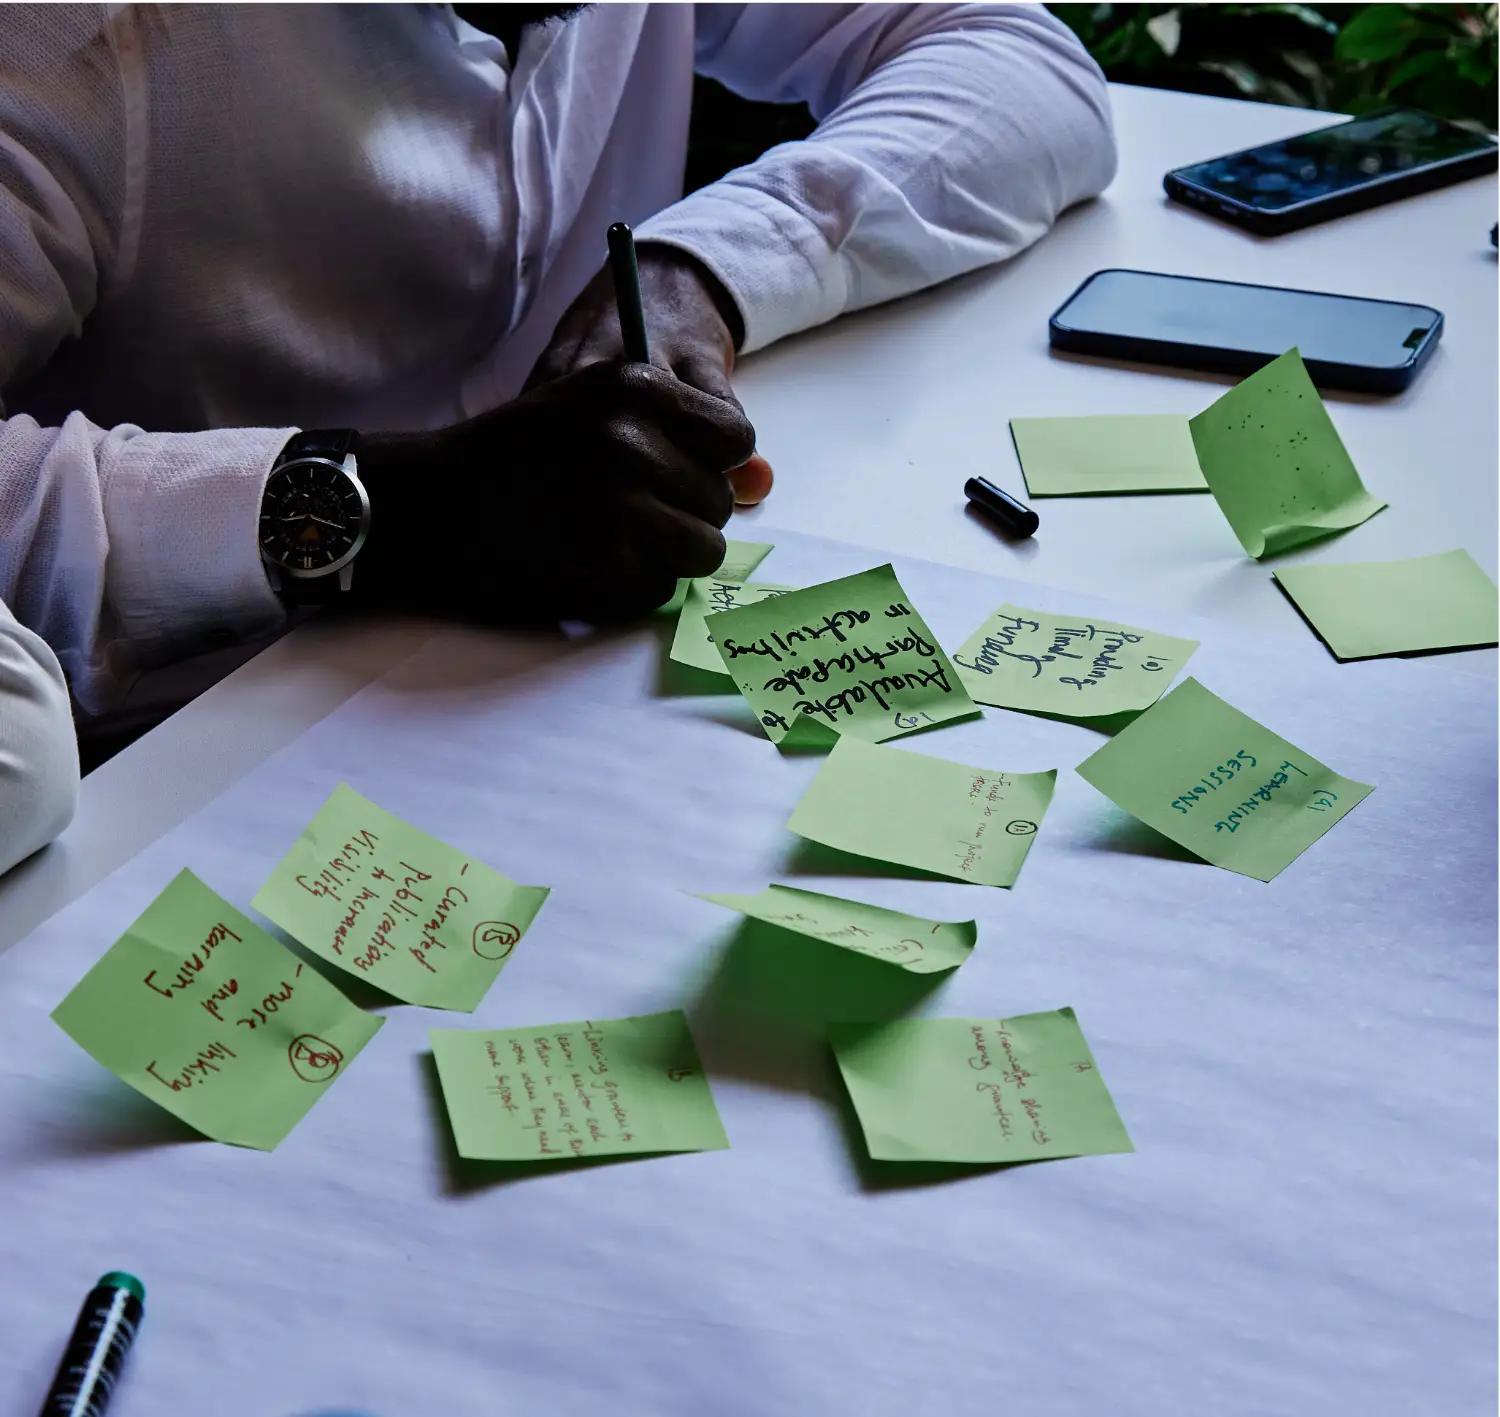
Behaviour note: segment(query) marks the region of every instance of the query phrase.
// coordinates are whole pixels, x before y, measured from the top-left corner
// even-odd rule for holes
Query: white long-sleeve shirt
[[[77,803],[79,764],[67,687],[58,660],[40,636],[20,624],[0,600],[0,874],[53,839],[69,824]]]
[[[693,253],[721,279],[744,316],[744,350],[1014,254],[1040,237],[1063,208],[1102,190],[1114,170],[1104,78],[1071,34],[1038,5],[594,5],[568,22],[526,32],[513,70],[500,43],[457,20],[448,5],[146,5],[7,5],[0,26],[0,394],[0,596],[55,648],[80,706],[91,714],[116,706],[139,670],[275,626],[283,614],[257,556],[257,510],[270,463],[297,426],[430,429],[488,409],[515,395],[562,312],[604,259],[603,231],[613,219]],[[818,131],[680,200],[694,68],[752,99],[808,102]]]

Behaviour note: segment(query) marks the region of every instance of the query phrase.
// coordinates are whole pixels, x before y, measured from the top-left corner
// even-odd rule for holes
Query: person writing
[[[764,497],[772,479],[729,381],[736,357],[833,318],[1011,256],[1039,238],[1064,208],[1103,190],[1115,158],[1103,77],[1070,32],[1038,5],[118,5],[11,6],[0,36],[0,597],[53,648],[83,714],[119,708],[144,670],[275,628],[292,605],[316,603],[510,621],[620,618],[665,600],[677,577],[713,572],[734,501]],[[680,197],[694,68],[750,99],[808,102],[819,127],[685,198]],[[635,227],[653,363],[625,362],[604,258],[603,233],[617,219]]]

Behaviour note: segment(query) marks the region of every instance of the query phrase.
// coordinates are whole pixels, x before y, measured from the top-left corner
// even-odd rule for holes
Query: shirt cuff
[[[740,311],[746,334],[739,353],[746,354],[793,333],[827,322],[845,311],[849,294],[847,278],[839,256],[816,225],[785,203],[756,188],[736,183],[732,174],[654,215],[636,228],[636,239],[677,247],[700,261],[722,284]]]
[[[121,673],[197,653],[273,629],[285,616],[258,552],[258,527],[263,491],[272,465],[296,429],[234,429],[192,433],[151,434],[124,428],[111,431],[99,462],[108,470],[103,503],[109,542],[105,597],[117,621],[105,644],[112,672]]]

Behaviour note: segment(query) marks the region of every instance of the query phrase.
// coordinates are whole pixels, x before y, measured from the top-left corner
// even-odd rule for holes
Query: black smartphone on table
[[[1495,139],[1413,108],[1392,108],[1286,139],[1167,172],[1163,184],[1170,198],[1213,214],[1260,235],[1275,235],[1496,170],[1500,155]]]
[[[1388,394],[1406,389],[1442,337],[1443,316],[1437,309],[1423,305],[1116,268],[1093,273],[1049,320],[1050,345],[1069,352],[1248,375],[1292,347],[1298,347],[1314,383],[1322,387]]]

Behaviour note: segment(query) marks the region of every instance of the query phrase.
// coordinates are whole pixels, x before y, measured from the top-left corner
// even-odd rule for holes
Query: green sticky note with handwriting
[[[518,885],[485,864],[410,825],[340,783],[255,897],[252,905],[314,953],[405,1002],[471,1012],[483,998],[547,898],[548,888]]]
[[[1125,810],[1210,863],[1262,881],[1271,880],[1375,789],[1368,785],[1346,779],[1188,678],[1078,767],[1079,774]]]
[[[125,1083],[213,1140],[270,1151],[284,1138],[382,1026],[383,1020],[358,1009],[330,982],[184,869],[111,947],[57,1007],[51,1017],[82,1048]]]
[[[1464,549],[1429,556],[1384,562],[1287,567],[1273,575],[1338,659],[1347,660],[1436,649],[1495,645],[1500,635],[1500,610],[1496,586]]]
[[[748,581],[758,566],[774,548],[774,544],[727,540],[725,557],[714,575],[732,582]],[[662,615],[679,613],[685,603],[691,581],[687,579],[679,579],[672,598],[654,613]],[[715,672],[723,672],[716,664]]]
[[[805,731],[815,727],[823,738],[832,732],[875,742],[978,713],[948,658],[919,615],[912,610],[890,564],[710,616],[705,621],[728,670],[773,742],[781,743],[796,726],[802,741],[814,737]]]
[[[1000,887],[1013,886],[1053,794],[1056,771],[1018,775],[969,766],[898,749],[882,748],[848,737],[839,740],[787,823],[789,831],[840,850],[931,872],[958,880]]]
[[[735,910],[747,916],[920,974],[944,972],[962,965],[972,952],[977,936],[977,922],[939,922],[838,897],[772,884],[757,895],[703,894],[700,898]]]
[[[506,1161],[564,1160],[615,1155],[726,1149],[729,1145],[684,1015],[675,1011],[651,1015],[500,1030],[432,1030],[429,1036],[458,1153],[468,1159]]]
[[[1134,1149],[1071,1008],[1001,1019],[922,1019],[829,1025],[829,1038],[872,1158],[880,1160],[1002,1163],[1128,1152]]]
[[[670,659],[709,673],[728,677],[728,672],[705,623],[704,617],[785,594],[796,587],[738,582],[717,577],[691,580],[679,617],[670,654]]]
[[[1207,491],[1185,415],[1137,414],[1011,419],[1010,427],[1029,493],[1035,497],[1146,492]]]
[[[1078,719],[1142,710],[1156,701],[1198,646],[1198,641],[1182,639],[1114,622],[1027,609],[1007,603],[994,612],[953,656],[960,678],[975,702]]]
[[[1292,349],[1255,372],[1189,422],[1203,477],[1247,553],[1258,559],[1361,524],[1388,504],[1367,492],[1296,349]]]

